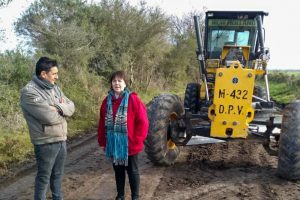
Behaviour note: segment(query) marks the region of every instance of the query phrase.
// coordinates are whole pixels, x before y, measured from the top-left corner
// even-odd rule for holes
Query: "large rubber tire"
[[[284,110],[280,137],[279,144],[279,152],[277,174],[281,177],[290,180],[300,180],[300,101],[296,101],[296,102],[289,104]]]
[[[163,94],[154,98],[149,104],[147,108],[147,112],[149,121],[149,128],[148,135],[145,141],[145,151],[148,157],[154,164],[167,166],[173,164],[178,156],[180,152],[180,148],[171,141],[169,133],[168,134],[169,128],[170,116],[173,112],[179,115],[183,113],[183,107],[179,97],[175,95],[169,94]]]
[[[200,84],[196,83],[188,83],[185,91],[184,104],[184,108],[189,108],[189,111],[194,114],[198,112],[200,109],[200,97],[199,99],[200,93]]]

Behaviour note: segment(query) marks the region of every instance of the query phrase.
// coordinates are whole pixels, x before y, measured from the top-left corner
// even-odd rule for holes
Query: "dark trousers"
[[[115,172],[115,177],[117,189],[118,197],[120,198],[124,198],[125,193],[124,193],[126,174],[125,176],[125,172],[126,170],[128,175],[130,186],[132,199],[138,199],[139,197],[139,192],[140,178],[138,166],[138,154],[136,154],[132,156],[128,156],[128,166],[121,166],[112,164]]]

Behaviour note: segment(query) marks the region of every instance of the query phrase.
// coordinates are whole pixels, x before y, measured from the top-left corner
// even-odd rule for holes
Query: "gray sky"
[[[264,25],[266,32],[266,41],[265,46],[270,48],[271,58],[268,65],[270,69],[300,69],[299,61],[297,61],[300,51],[300,42],[298,38],[300,35],[300,12],[296,0],[253,0],[249,1],[235,0],[228,0],[224,1],[220,0],[146,0],[147,5],[160,7],[165,13],[181,16],[191,11],[202,11],[204,6],[208,10],[255,10],[268,12],[269,16],[265,17],[264,21]],[[35,0],[14,0],[8,7],[0,9],[0,26],[6,29],[6,38],[4,43],[0,41],[0,51],[7,49],[14,49],[21,40],[16,37],[12,29],[12,24],[28,6],[28,5]],[[140,0],[128,0],[133,5],[137,5]]]

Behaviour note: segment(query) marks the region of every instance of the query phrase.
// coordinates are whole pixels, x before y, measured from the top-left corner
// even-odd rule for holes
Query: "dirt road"
[[[203,146],[194,146],[184,147],[176,164],[170,167],[157,167],[152,165],[146,157],[145,153],[142,153],[140,159],[141,183],[141,199],[145,200],[150,199],[159,200],[206,199],[210,200],[223,199],[241,199],[245,200],[250,199],[266,199],[275,200],[280,199],[284,200],[295,199],[300,199],[300,182],[292,182],[281,179],[276,176],[277,157],[269,156],[260,144],[240,142],[233,142],[229,143],[208,144]],[[95,135],[90,135],[79,140],[76,145],[70,144],[70,148],[66,164],[63,188],[65,200],[99,200],[114,199],[115,195],[115,187],[113,171],[110,163],[105,160],[103,152],[98,147]],[[33,199],[33,186],[35,174],[35,169],[33,168],[24,173],[11,181],[7,180],[0,184],[0,199]],[[130,190],[127,182],[126,189],[126,199],[130,200]]]

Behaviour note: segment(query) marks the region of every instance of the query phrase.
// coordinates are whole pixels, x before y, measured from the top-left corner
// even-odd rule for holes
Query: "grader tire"
[[[279,144],[279,152],[278,163],[277,174],[281,177],[288,180],[300,180],[300,100],[290,104],[284,109],[282,125]]]
[[[185,108],[189,108],[189,112],[190,110],[192,114],[198,113],[196,112],[199,111],[200,107],[199,102],[200,104],[199,100],[200,84],[196,83],[188,83],[185,91],[184,106]]]
[[[162,94],[162,95],[155,97],[149,104],[147,111],[149,122],[149,128],[148,135],[145,141],[145,151],[148,157],[154,164],[168,166],[173,164],[178,156],[180,152],[180,148],[172,142],[168,133],[170,127],[169,126],[170,114],[175,113],[178,115],[183,113],[183,107],[180,100],[178,96],[170,94]]]

